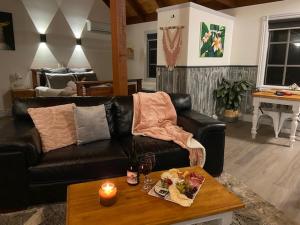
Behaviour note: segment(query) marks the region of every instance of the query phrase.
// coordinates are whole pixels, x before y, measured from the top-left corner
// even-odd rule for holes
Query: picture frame
[[[12,13],[5,12],[1,12],[0,10],[0,50],[15,50],[15,44],[14,33],[13,22]]]

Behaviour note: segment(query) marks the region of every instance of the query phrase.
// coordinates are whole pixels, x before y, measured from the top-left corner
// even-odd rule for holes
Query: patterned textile
[[[32,119],[40,135],[42,142],[42,147],[44,152],[49,152],[49,151],[64,147],[76,143],[76,134],[74,116],[74,110],[75,104],[67,104],[65,105],[60,105],[51,107],[31,108],[28,109],[28,112]]]

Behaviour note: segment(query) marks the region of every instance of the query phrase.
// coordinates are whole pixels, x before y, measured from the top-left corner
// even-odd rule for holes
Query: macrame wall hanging
[[[170,72],[173,70],[176,64],[177,59],[181,49],[182,41],[182,30],[185,26],[170,26],[168,27],[162,27],[159,29],[163,31],[163,47],[165,55],[166,61],[166,66]],[[176,29],[175,33],[171,34],[171,30],[172,30]]]

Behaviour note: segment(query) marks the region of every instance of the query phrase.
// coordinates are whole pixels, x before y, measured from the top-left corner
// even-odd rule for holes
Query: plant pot
[[[224,118],[226,122],[234,122],[238,120],[239,114],[239,110],[226,110],[228,109],[224,110]]]

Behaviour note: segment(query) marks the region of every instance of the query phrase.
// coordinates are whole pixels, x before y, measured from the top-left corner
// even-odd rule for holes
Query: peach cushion
[[[76,143],[76,134],[74,118],[74,112],[75,104],[65,104],[67,105],[62,105],[50,107],[33,108],[29,108],[28,112],[32,119],[40,135],[42,143],[43,152],[46,152],[60,148]]]

